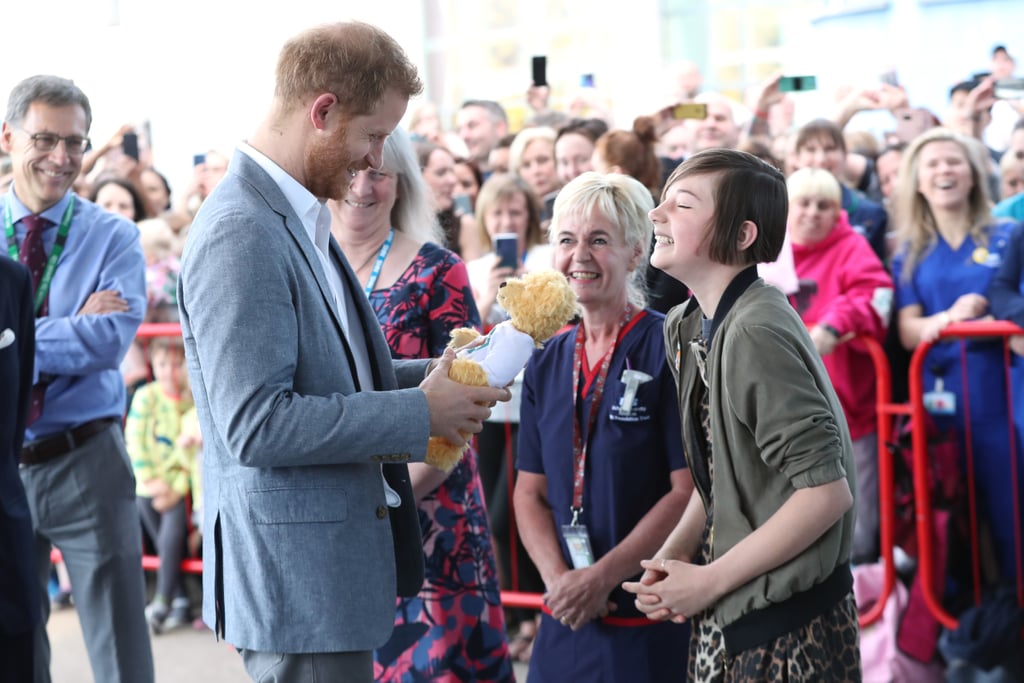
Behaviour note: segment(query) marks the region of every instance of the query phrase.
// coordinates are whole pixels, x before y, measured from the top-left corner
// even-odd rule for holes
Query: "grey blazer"
[[[356,387],[339,318],[323,268],[300,221],[273,180],[249,157],[237,151],[227,175],[204,203],[191,228],[183,255],[178,296],[188,369],[203,436],[204,621],[235,647],[267,652],[300,653],[369,650],[385,643],[393,628],[396,594],[415,595],[423,581],[423,556],[417,515],[405,461],[423,461],[430,430],[426,396],[416,387],[423,378],[427,361],[393,362],[378,323],[342,253],[332,238],[332,257],[341,267],[343,284],[350,289],[350,324],[362,325],[374,374],[374,387]],[[401,508],[387,508],[381,476],[382,462],[389,484],[402,496]]]

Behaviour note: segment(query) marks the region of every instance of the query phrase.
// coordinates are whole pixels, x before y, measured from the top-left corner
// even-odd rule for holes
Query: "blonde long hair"
[[[909,280],[916,266],[924,255],[936,245],[938,237],[938,229],[933,212],[924,196],[918,191],[919,177],[918,161],[922,149],[929,144],[937,142],[954,142],[961,147],[970,166],[973,186],[968,198],[970,227],[969,235],[978,246],[986,246],[988,242],[988,227],[992,224],[991,203],[988,195],[985,150],[982,144],[947,128],[935,128],[917,136],[904,153],[900,168],[897,193],[894,197],[894,203],[899,249],[905,252],[905,256],[901,279]]]

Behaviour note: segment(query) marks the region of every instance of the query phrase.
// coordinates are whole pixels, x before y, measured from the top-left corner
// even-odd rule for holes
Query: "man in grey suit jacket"
[[[343,199],[352,175],[363,168],[381,166],[383,142],[403,117],[409,98],[423,88],[414,67],[394,40],[378,29],[361,23],[342,23],[310,29],[287,42],[279,57],[273,108],[247,144],[241,144],[223,181],[203,204],[190,231],[182,262],[178,296],[189,373],[204,439],[204,619],[219,635],[239,649],[248,672],[256,681],[371,681],[373,648],[384,644],[392,629],[396,594],[415,595],[422,582],[422,553],[417,516],[405,462],[425,459],[428,435],[463,443],[462,433],[477,433],[495,401],[509,399],[507,390],[462,386],[447,378],[452,352],[437,361],[392,362],[383,334],[342,252],[330,235],[326,198]]]

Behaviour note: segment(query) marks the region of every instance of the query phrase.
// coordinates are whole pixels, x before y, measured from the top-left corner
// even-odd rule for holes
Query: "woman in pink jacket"
[[[787,227],[799,289],[790,299],[809,329],[813,342],[820,353],[844,411],[854,445],[858,502],[851,560],[856,563],[876,560],[878,555],[878,444],[874,365],[863,342],[854,338],[865,333],[882,343],[886,335],[893,298],[892,279],[868,242],[851,228],[846,212],[840,208],[841,193],[838,181],[826,170],[805,168],[791,174],[787,182],[790,203]]]

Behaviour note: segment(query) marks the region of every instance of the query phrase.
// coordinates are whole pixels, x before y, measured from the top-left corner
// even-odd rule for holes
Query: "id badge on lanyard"
[[[574,569],[580,569],[592,566],[595,563],[587,529],[584,524],[566,524],[561,527],[562,534],[567,546]]]
[[[944,383],[941,377],[937,377],[935,383],[934,389],[923,394],[922,401],[925,408],[931,414],[945,416],[956,414],[956,395],[952,392],[944,390]]]
[[[586,439],[584,439],[575,402],[583,393],[580,377],[582,365],[584,338],[583,321],[578,326],[574,353],[574,427],[573,450],[574,465],[573,500],[570,509],[572,516],[570,524],[562,525],[561,532],[567,546],[574,569],[589,567],[594,564],[594,557],[586,524],[580,523],[579,518],[583,510],[583,495],[586,459],[589,439],[592,433],[603,394],[611,360],[619,339],[632,317],[631,307],[627,306],[620,322],[619,333],[604,356],[596,378],[588,413]]]

